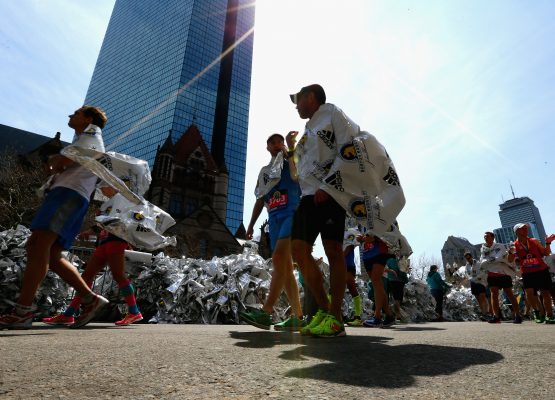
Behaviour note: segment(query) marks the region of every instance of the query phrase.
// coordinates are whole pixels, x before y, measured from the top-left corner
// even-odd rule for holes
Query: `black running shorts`
[[[344,231],[346,212],[331,196],[326,202],[316,205],[314,202],[314,195],[303,196],[294,216],[291,238],[294,240],[301,240],[313,245],[318,235],[321,235],[322,240],[331,240],[343,243]]]

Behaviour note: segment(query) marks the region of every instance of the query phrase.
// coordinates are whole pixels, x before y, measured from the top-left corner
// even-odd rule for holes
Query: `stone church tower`
[[[171,214],[178,223],[167,232],[177,236],[179,253],[190,257],[207,258],[240,252],[241,245],[225,225],[229,174],[225,166],[219,168],[203,140],[196,125],[191,125],[175,144],[172,141],[170,133],[164,144],[158,148],[153,168],[151,185],[146,198]]]

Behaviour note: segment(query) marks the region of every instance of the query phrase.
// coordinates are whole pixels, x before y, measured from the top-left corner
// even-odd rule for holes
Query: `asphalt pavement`
[[[24,331],[0,331],[0,399],[106,399],[110,398],[141,399],[292,399],[371,399],[376,398],[427,399],[554,399],[555,355],[555,325],[540,325],[527,321],[521,325],[460,322],[396,325],[392,329],[348,328],[345,338],[322,339],[302,337],[298,334],[262,330],[246,325],[154,325],[142,324],[125,327],[93,323],[82,329],[57,328],[35,323],[32,329]]]

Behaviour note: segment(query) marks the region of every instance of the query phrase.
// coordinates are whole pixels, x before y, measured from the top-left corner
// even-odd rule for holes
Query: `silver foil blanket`
[[[136,289],[137,300],[142,313],[152,323],[202,323],[206,324],[239,323],[238,312],[250,308],[260,308],[268,292],[271,278],[271,260],[265,260],[256,253],[256,246],[244,248],[244,253],[206,260],[168,258],[162,253],[155,256],[126,260],[127,272]],[[16,229],[0,232],[0,313],[9,312],[18,296],[26,261],[25,245],[31,231],[19,225]],[[56,274],[49,271],[35,298],[35,316],[38,318],[60,312],[67,306],[74,293]],[[405,321],[420,322],[435,319],[434,301],[425,282],[412,278],[405,287],[405,294],[402,306],[402,317]],[[444,303],[444,315],[447,319],[465,321],[478,319],[478,307],[468,288],[451,288]],[[94,290],[106,296],[121,312],[125,311],[125,304],[119,295],[117,284],[112,280],[111,272],[107,269],[95,279]],[[372,301],[368,296],[368,284],[358,277],[357,284],[362,299],[363,311],[362,319],[373,315]],[[283,293],[274,307],[275,320],[286,319],[289,308],[286,297]],[[347,317],[353,317],[353,303],[350,295],[347,291],[343,304],[343,314]],[[85,263],[73,253],[67,253],[66,256],[79,271],[83,269]],[[329,281],[329,270],[325,264],[323,270],[326,281]],[[503,304],[504,315],[510,315],[508,306]],[[304,294],[301,287],[301,301]]]

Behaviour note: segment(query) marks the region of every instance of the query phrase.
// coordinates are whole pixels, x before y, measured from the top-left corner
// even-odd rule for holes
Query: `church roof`
[[[215,161],[207,147],[196,125],[191,125],[187,130],[175,144],[175,162],[182,165],[186,163],[192,153],[196,150],[200,150],[206,163],[206,170],[218,171],[218,167]]]
[[[0,150],[9,149],[13,149],[18,154],[25,154],[31,152],[53,140],[59,140],[59,134],[54,138],[41,135],[9,126],[0,124]],[[60,144],[63,146],[69,144],[60,140]]]
[[[172,135],[171,130],[163,145],[159,148],[158,152],[163,153],[168,153],[173,154],[175,147],[174,145],[171,137]]]

